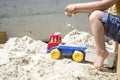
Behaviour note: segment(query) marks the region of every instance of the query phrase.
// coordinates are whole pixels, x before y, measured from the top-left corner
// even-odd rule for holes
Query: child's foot
[[[101,70],[104,60],[108,57],[108,53],[105,49],[105,51],[101,51],[101,53],[97,54],[96,54],[94,62],[94,67],[99,70]]]

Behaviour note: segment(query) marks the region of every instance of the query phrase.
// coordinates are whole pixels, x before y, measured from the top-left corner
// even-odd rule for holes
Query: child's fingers
[[[70,17],[72,17],[72,14],[65,12],[65,16],[66,15]]]

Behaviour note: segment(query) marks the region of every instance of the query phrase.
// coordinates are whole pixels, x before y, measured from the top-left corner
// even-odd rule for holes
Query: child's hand
[[[73,14],[75,14],[75,10],[76,8],[74,4],[72,4],[68,5],[65,9],[65,14],[70,17],[72,17]]]

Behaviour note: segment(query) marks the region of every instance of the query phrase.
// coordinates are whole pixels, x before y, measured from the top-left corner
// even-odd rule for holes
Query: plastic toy
[[[54,59],[59,59],[60,58],[62,54],[72,55],[72,59],[77,62],[81,62],[84,58],[85,56],[85,52],[83,52],[87,49],[86,46],[70,46],[63,44],[62,43],[62,38],[60,33],[52,33],[50,37],[50,39],[48,43],[47,49],[47,53],[50,53],[51,58]]]
[[[50,36],[49,42],[48,43],[47,50],[49,50],[51,48],[60,44],[62,40],[60,39],[62,39],[61,35],[62,34],[58,32],[56,33],[52,33]]]

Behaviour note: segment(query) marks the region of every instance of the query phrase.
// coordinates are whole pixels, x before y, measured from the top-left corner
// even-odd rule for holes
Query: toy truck
[[[85,52],[84,51],[88,48],[85,46],[69,46],[62,43],[62,38],[61,33],[52,33],[49,40],[47,47],[47,53],[50,53],[50,57],[53,59],[58,59],[63,55],[61,54],[72,55],[72,59],[76,62],[80,62],[83,61],[83,60],[85,56]]]

